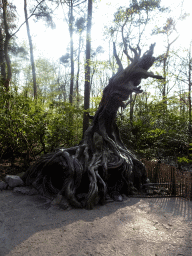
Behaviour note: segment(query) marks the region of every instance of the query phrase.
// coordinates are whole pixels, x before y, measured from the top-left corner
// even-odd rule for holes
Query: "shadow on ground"
[[[46,199],[39,196],[29,196],[11,193],[13,191],[2,191],[0,194],[0,256],[31,255],[64,255],[68,256],[77,255],[81,256],[90,255],[142,255],[146,256],[174,255],[191,255],[192,247],[192,239],[191,235],[192,227],[192,203],[181,198],[129,198],[123,202],[115,202],[109,203],[103,206],[98,206],[92,210],[78,209],[63,210],[57,206],[50,206],[50,204]]]

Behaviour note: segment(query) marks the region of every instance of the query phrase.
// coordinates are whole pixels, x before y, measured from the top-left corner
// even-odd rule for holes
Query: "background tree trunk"
[[[78,64],[77,70],[76,85],[76,91],[77,103],[77,107],[79,107],[79,80],[80,66],[80,60],[81,46],[81,35],[79,35],[79,45],[78,54],[78,58],[77,63],[78,61],[77,66]]]
[[[188,76],[189,90],[188,94],[189,110],[189,143],[191,143],[191,133],[192,135],[191,126],[191,45],[190,43],[189,52],[189,65]]]
[[[9,41],[11,37],[11,35],[9,34],[7,18],[7,0],[3,0],[3,19],[5,31],[6,37],[5,36],[4,49],[4,53],[7,66],[7,74],[4,85],[6,89],[7,93],[9,91],[10,79],[11,81],[12,74],[11,67],[11,63],[8,52],[8,47]]]
[[[88,7],[87,24],[87,28],[86,47],[86,55],[85,72],[85,76],[84,95],[84,110],[85,110],[89,109],[90,99],[90,62],[91,44],[91,34],[92,16],[92,0],[88,0]],[[84,113],[83,122],[83,137],[85,132],[89,126],[89,120],[88,113]]]
[[[27,31],[29,44],[30,48],[30,55],[32,70],[33,83],[34,93],[34,98],[37,98],[37,92],[36,75],[35,66],[34,59],[33,48],[32,39],[31,37],[29,25],[27,11],[27,0],[24,0],[24,8],[25,18]]]
[[[76,85],[76,91],[77,103],[77,107],[79,107],[80,96],[79,91],[79,81],[80,65],[80,57],[81,53],[82,37],[82,33],[85,28],[85,20],[82,16],[80,19],[76,20],[76,31],[78,32],[79,36],[78,54],[77,59],[77,68]]]
[[[0,59],[1,75],[1,80],[2,78],[4,82],[6,78],[5,64],[4,51],[4,44],[3,39],[2,30],[0,27]]]
[[[73,46],[73,0],[71,0],[70,3],[70,15],[69,24],[70,40],[70,55],[71,67],[71,71],[70,88],[69,101],[72,105],[73,101],[73,93],[74,77],[74,67]]]

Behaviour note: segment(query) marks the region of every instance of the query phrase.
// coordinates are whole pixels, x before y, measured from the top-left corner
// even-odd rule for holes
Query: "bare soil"
[[[141,256],[183,255],[188,256],[192,255],[192,202],[179,198],[129,198],[121,202],[112,202],[102,206],[98,206],[89,211],[84,209],[72,209],[64,210],[56,206],[51,205],[48,200],[38,195],[34,196],[28,196],[19,194],[15,194],[11,191],[2,191],[0,194],[0,256],[50,256],[60,255],[65,256],[94,256],[98,255],[107,256],[136,255]]]

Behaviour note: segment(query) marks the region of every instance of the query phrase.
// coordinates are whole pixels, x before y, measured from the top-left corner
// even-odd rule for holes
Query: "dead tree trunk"
[[[69,204],[75,207],[91,209],[98,203],[105,203],[107,193],[115,200],[121,201],[121,194],[130,195],[141,189],[142,184],[146,183],[146,171],[144,165],[126,148],[121,140],[118,128],[115,121],[117,112],[119,107],[125,108],[129,102],[125,103],[129,96],[132,92],[141,93],[142,91],[139,85],[142,79],[150,77],[158,79],[163,78],[147,71],[153,64],[155,60],[153,54],[154,44],[150,48],[141,58],[137,50],[133,49],[135,56],[131,63],[127,68],[123,69],[123,67],[109,80],[109,84],[103,89],[103,96],[98,109],[93,119],[92,123],[86,131],[83,139],[78,146],[66,149],[60,149],[44,156],[32,166],[28,170],[23,177],[24,182],[28,185],[35,187],[42,195],[54,198],[57,195],[56,199],[62,202],[63,198],[67,199]]]

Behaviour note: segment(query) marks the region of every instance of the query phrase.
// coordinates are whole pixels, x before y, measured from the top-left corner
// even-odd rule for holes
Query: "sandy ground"
[[[64,210],[56,206],[52,206],[43,198],[39,196],[30,196],[15,194],[11,191],[2,191],[0,194],[0,256],[53,256],[57,255],[76,256],[95,256],[100,255],[105,256],[138,255],[140,256],[183,255],[187,256],[192,255],[192,202],[179,198],[130,198],[122,202],[115,202],[109,203],[103,206],[98,206],[93,210],[90,211],[82,209],[78,210],[76,209]]]

